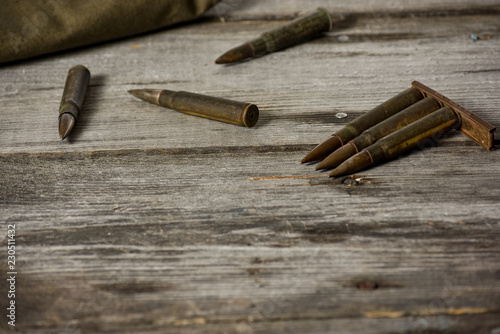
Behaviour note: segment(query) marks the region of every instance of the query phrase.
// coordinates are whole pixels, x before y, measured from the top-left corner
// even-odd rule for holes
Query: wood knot
[[[247,268],[247,273],[251,276],[256,276],[260,274],[261,270],[260,268]]]
[[[356,288],[362,291],[371,291],[375,290],[379,288],[379,284],[375,282],[369,281],[362,281],[364,282],[359,282],[356,284]]]

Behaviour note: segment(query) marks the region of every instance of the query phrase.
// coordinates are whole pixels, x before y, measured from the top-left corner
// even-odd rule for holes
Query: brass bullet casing
[[[337,167],[330,175],[330,177],[338,177],[344,175],[353,173],[370,166],[390,159],[430,139],[436,139],[443,133],[453,128],[459,128],[461,124],[460,117],[450,108],[444,107],[394,132],[376,142],[350,158]]]
[[[359,117],[334,134],[329,139],[315,147],[308,155],[302,159],[302,163],[318,160],[330,154],[338,148],[359,135],[364,131],[410,106],[419,101],[424,97],[420,91],[414,88],[410,88],[395,96]]]
[[[357,153],[361,150],[371,145],[381,138],[439,109],[440,105],[435,99],[428,97],[421,100],[401,111],[381,122],[366,130],[358,136],[350,141],[346,144],[338,149],[327,157],[321,163],[317,165],[316,169],[329,169],[337,166],[350,157]]]
[[[139,98],[149,102],[155,104],[184,113],[232,124],[248,127],[252,127],[257,123],[259,116],[259,109],[255,104],[240,102],[216,97],[181,91],[176,91],[153,89],[130,90],[129,93]]]
[[[333,25],[333,19],[330,13],[325,8],[318,8],[316,11],[302,17],[300,17],[287,24],[270,31],[264,33],[259,37],[230,50],[221,56],[216,60],[216,64],[223,64],[241,61],[248,58],[260,56],[268,53],[277,51],[309,40],[324,32],[332,31]]]
[[[71,131],[81,111],[83,103],[87,90],[90,79],[90,71],[84,66],[78,65],[71,68],[68,72],[59,110],[59,133],[62,140],[67,137]]]

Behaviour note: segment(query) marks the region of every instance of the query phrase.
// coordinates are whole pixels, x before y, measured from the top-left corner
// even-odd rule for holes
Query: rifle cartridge
[[[414,88],[409,88],[376,107],[354,120],[338,131],[325,141],[317,146],[307,155],[302,159],[302,163],[318,160],[328,155],[334,151],[339,147],[345,144],[359,135],[364,131],[419,101],[424,97],[420,91]]]
[[[240,102],[221,98],[181,91],[176,91],[152,89],[129,90],[130,94],[151,103],[175,110],[183,113],[237,125],[248,127],[252,127],[257,123],[259,116],[259,109],[255,104]]]
[[[451,109],[446,106],[396,131],[381,139],[345,161],[330,174],[330,177],[337,177],[353,173],[370,166],[390,159],[430,139],[436,139],[443,133],[453,128],[459,128],[461,124],[459,116]]]
[[[218,58],[215,62],[217,64],[223,64],[237,62],[250,58],[259,56],[286,48],[309,40],[324,32],[332,31],[333,25],[333,19],[330,13],[325,8],[318,8],[316,11],[302,17],[300,17],[289,23],[270,31],[264,33],[259,37],[230,50]]]
[[[90,79],[90,71],[84,66],[78,65],[71,68],[68,72],[59,110],[59,133],[62,140],[67,137],[71,131],[81,111],[83,103]]]
[[[387,135],[439,109],[440,105],[435,99],[428,97],[421,100],[372,127],[366,130],[358,136],[339,148],[317,165],[316,169],[329,169],[337,166],[350,157]]]

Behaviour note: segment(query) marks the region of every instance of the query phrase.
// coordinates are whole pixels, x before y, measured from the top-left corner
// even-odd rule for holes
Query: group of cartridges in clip
[[[330,177],[337,177],[354,173],[397,156],[427,141],[436,139],[443,133],[451,129],[455,129],[466,135],[488,150],[494,150],[494,135],[495,127],[444,96],[419,82],[413,81],[412,87],[395,96],[354,120],[338,131],[325,141],[317,146],[302,159],[302,163],[322,160],[315,169],[335,169],[331,172]]]

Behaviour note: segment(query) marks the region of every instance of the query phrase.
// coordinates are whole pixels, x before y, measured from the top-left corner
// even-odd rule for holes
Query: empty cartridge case
[[[88,69],[80,64],[71,68],[68,73],[59,110],[59,132],[61,139],[66,138],[72,130],[81,110],[90,79],[90,73]]]
[[[333,152],[338,148],[359,135],[364,131],[408,107],[422,99],[423,97],[422,93],[418,90],[414,88],[409,88],[376,107],[348,124],[343,128],[334,134],[329,139],[315,147],[308,155],[302,159],[302,163],[318,160]]]
[[[435,99],[428,97],[423,99],[370,128],[366,130],[358,136],[339,148],[317,165],[316,169],[327,169],[335,167],[364,148],[369,146],[381,138],[439,109],[440,105]]]
[[[270,52],[274,52],[311,39],[324,32],[330,31],[333,27],[333,20],[331,14],[325,9],[319,7],[316,11],[305,16],[300,17],[289,23],[268,32],[264,33],[259,37],[230,50],[221,56],[216,60],[216,64],[221,64],[237,62],[248,58],[260,56]]]
[[[376,142],[350,158],[337,167],[330,175],[331,178],[353,173],[370,166],[392,158],[414,147],[427,140],[437,138],[440,134],[453,128],[458,128],[461,124],[459,116],[451,109],[446,106],[394,132]]]
[[[129,93],[139,98],[152,103],[184,113],[219,121],[248,127],[252,127],[257,123],[259,116],[259,110],[257,106],[253,104],[234,101],[226,99],[203,95],[189,92],[152,89],[140,89],[138,90],[130,90]]]

